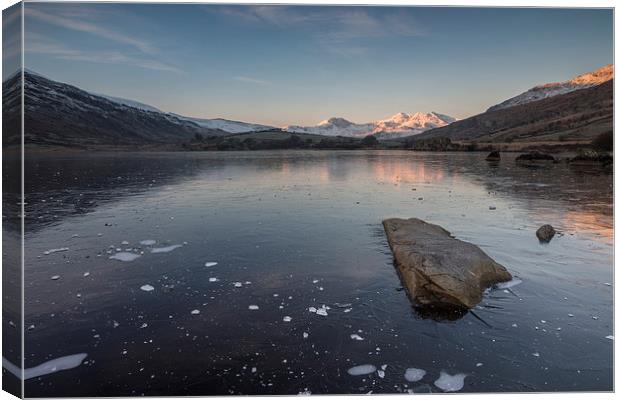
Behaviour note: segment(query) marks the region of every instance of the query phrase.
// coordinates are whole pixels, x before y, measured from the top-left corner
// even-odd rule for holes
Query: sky
[[[191,4],[118,4],[25,3],[25,67],[56,80],[72,84],[89,91],[140,101],[167,111],[193,117],[222,118],[279,126],[291,124],[312,125],[331,117],[341,117],[360,123],[383,119],[399,112],[435,111],[461,119],[481,112],[491,106],[541,83],[564,80],[613,62],[613,17],[611,9],[562,9],[278,6],[234,6]]]

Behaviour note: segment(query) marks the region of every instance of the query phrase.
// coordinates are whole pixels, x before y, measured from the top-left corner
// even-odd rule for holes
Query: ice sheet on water
[[[436,386],[446,392],[454,392],[458,391],[462,389],[464,385],[464,380],[467,375],[462,373],[458,373],[454,375],[451,375],[441,370],[440,377],[434,382],[435,386]]]
[[[109,257],[109,259],[112,259],[124,262],[130,262],[140,257],[140,255],[138,254],[127,252],[119,252]]]
[[[358,365],[351,368],[347,371],[349,375],[355,376],[372,374],[376,371],[376,367],[374,365],[368,364],[364,364],[362,365]]]
[[[144,291],[149,292],[154,290],[154,287],[148,284],[147,284],[140,286],[140,289]]]
[[[74,368],[82,364],[83,360],[87,357],[87,353],[80,353],[61,357],[47,361],[37,366],[30,368],[23,369],[23,379],[29,379],[39,377],[60,371]],[[2,362],[3,367],[14,375],[19,378],[21,377],[21,372],[20,368],[3,357]]]
[[[419,381],[426,375],[426,371],[422,369],[414,368],[407,368],[405,372],[404,376],[407,381],[410,382],[415,382]]]
[[[62,247],[64,248],[58,248],[52,249],[45,251],[44,252],[45,255],[53,254],[54,253],[67,251],[70,249],[66,247]]]
[[[151,253],[165,253],[170,252],[174,250],[183,246],[182,244],[175,244],[177,245],[172,245],[164,247],[154,248],[151,249]]]
[[[151,246],[155,244],[157,240],[147,239],[145,240],[140,241],[140,244],[146,246]]]

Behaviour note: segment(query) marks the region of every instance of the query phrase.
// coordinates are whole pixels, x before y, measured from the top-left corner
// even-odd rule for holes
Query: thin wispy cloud
[[[35,19],[67,29],[90,34],[119,43],[132,46],[144,53],[149,54],[154,54],[159,53],[157,49],[151,42],[112,30],[94,23],[65,17],[44,12],[34,8],[26,8],[26,17]]]
[[[237,81],[255,84],[258,85],[269,85],[272,83],[271,82],[264,80],[246,76],[236,76],[232,78]]]
[[[69,47],[64,44],[50,40],[41,35],[32,33],[27,36],[25,48],[26,53],[39,54],[44,54],[59,59],[73,61],[88,62],[106,64],[118,64],[131,66],[158,71],[165,71],[169,72],[182,73],[182,70],[174,66],[155,60],[123,53],[119,51],[88,51],[80,50]]]
[[[312,37],[317,45],[330,53],[345,56],[365,55],[368,49],[359,44],[360,40],[371,38],[392,37],[390,36],[407,37],[422,36],[427,34],[412,17],[396,10],[387,12],[380,15],[362,9],[350,7],[329,7],[317,8],[313,7],[273,6],[261,5],[263,6],[234,6],[206,7],[207,12],[215,13],[231,19],[235,19],[241,22],[285,29],[312,30]]]

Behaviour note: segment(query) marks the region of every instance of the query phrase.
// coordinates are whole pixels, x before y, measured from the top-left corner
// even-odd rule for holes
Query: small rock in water
[[[192,316],[193,315],[197,315],[200,314],[200,311],[197,309],[195,309],[191,311]]]
[[[219,263],[216,262],[206,262],[205,265],[206,267],[210,267],[215,266]]]
[[[140,287],[140,289],[144,291],[149,292],[154,290],[154,287],[148,284],[146,284]]]
[[[373,365],[368,364],[365,364],[361,365],[355,366],[347,370],[349,375],[355,376],[372,374],[376,371],[376,367]]]
[[[60,279],[60,276],[59,275],[55,275],[51,277],[52,280],[56,280]]]
[[[536,231],[536,235],[540,242],[544,243],[548,243],[554,236],[556,232],[554,228],[550,225],[546,224],[542,226]]]
[[[140,257],[140,255],[138,254],[126,252],[119,252],[109,257],[109,259],[112,259],[124,262],[130,262]]]
[[[408,368],[405,372],[404,376],[405,378],[408,382],[415,382],[419,381],[426,375],[426,371],[422,369],[414,368]]]
[[[258,310],[259,308],[259,306],[257,305],[249,305],[249,310]]]
[[[496,207],[494,206],[489,206],[489,210],[496,210]]]

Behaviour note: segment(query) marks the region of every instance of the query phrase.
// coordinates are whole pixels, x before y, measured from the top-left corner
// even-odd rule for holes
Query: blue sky
[[[106,4],[26,3],[25,31],[26,67],[58,80],[92,91],[142,101],[167,111],[198,117],[220,117],[275,125],[312,124],[333,116],[341,116],[357,123],[386,118],[398,112],[435,111],[462,118],[481,112],[490,106],[540,83],[563,80],[613,62],[613,23],[611,10],[569,9],[334,7]]]

